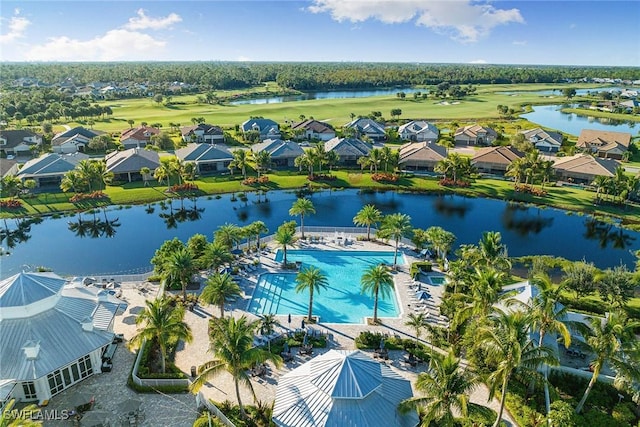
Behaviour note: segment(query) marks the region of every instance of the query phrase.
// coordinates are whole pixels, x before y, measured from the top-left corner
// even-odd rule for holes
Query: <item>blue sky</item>
[[[180,61],[198,60],[247,61],[335,61],[589,65],[615,65],[640,66],[640,1],[512,1],[426,0],[197,1],[57,1],[3,0],[0,4],[0,59],[4,61]]]

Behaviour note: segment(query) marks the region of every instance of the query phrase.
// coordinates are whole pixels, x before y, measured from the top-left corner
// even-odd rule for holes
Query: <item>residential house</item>
[[[624,109],[627,113],[632,113],[635,109],[639,109],[640,107],[640,101],[639,101],[635,99],[628,99],[630,100],[623,101],[618,104],[620,108]]]
[[[246,121],[241,125],[242,132],[245,133],[252,131],[256,131],[259,132],[261,141],[268,139],[279,139],[281,136],[278,123],[274,121],[269,119],[258,118],[254,118]]]
[[[336,137],[324,143],[325,152],[334,151],[339,155],[339,164],[346,166],[352,166],[356,165],[359,158],[366,156],[368,156],[372,149],[372,144],[356,138],[342,138]]]
[[[435,125],[423,120],[418,120],[414,121],[411,121],[399,127],[398,132],[401,139],[414,142],[425,142],[436,143],[439,137],[439,131]]]
[[[54,136],[51,143],[52,145],[53,152],[58,153],[65,154],[79,152],[84,152],[86,147],[91,140],[91,139],[104,133],[105,132],[90,130],[80,126],[71,129],[58,134]]]
[[[74,169],[81,160],[89,159],[89,156],[81,153],[64,154],[52,153],[46,153],[37,158],[28,161],[17,171],[16,176],[24,182],[26,179],[34,179],[39,187],[44,187],[59,186],[64,175],[68,172]]]
[[[625,153],[629,148],[631,140],[631,134],[622,132],[604,131],[587,129],[583,129],[578,138],[576,145],[577,148],[594,153],[603,158],[622,159]]]
[[[219,172],[229,172],[228,166],[233,160],[233,156],[227,145],[203,143],[190,143],[186,146],[175,151],[176,157],[182,161],[195,163],[198,174],[207,174]]]
[[[279,139],[267,139],[260,143],[254,144],[251,147],[252,152],[257,153],[263,151],[270,152],[272,165],[275,167],[293,167],[296,158],[304,154],[304,150],[299,145],[292,141],[283,141]]]
[[[454,141],[456,144],[477,145],[491,145],[497,138],[497,133],[493,129],[476,124],[473,125],[462,127],[456,130],[454,134]]]
[[[124,151],[116,151],[109,154],[105,157],[107,171],[114,173],[114,181],[126,181],[130,182],[143,179],[140,171],[143,167],[147,167],[152,171],[160,165],[159,154],[155,151],[136,148],[132,148]]]
[[[160,133],[160,130],[156,128],[143,126],[132,128],[126,130],[121,133],[120,141],[125,149],[136,148],[143,148],[151,142],[151,137]]]
[[[0,157],[0,178],[4,178],[4,177],[9,175],[14,176],[18,173],[18,163],[16,159],[8,159]]]
[[[517,159],[522,158],[526,155],[515,148],[508,146],[497,146],[495,147],[485,147],[478,150],[471,160],[472,165],[481,173],[504,175],[510,164]]]
[[[110,363],[103,363],[103,354],[113,344],[114,338],[113,326],[116,313],[124,309],[126,304],[101,288],[86,285],[84,279],[74,279],[70,281],[50,272],[39,273],[23,272],[0,281],[0,359],[0,384],[13,381],[10,397],[22,402],[34,402],[43,406],[55,395],[91,376],[107,369]]]
[[[614,176],[616,170],[620,165],[619,161],[612,159],[597,158],[587,154],[582,153],[573,156],[557,158],[554,163],[553,168],[559,180],[584,184],[588,184],[592,183],[596,176],[601,176],[610,177]]]
[[[292,125],[292,130],[296,135],[299,131],[303,138],[308,140],[327,141],[335,137],[336,135],[334,128],[330,124],[312,119],[308,119],[302,122]]]
[[[0,130],[0,153],[2,153],[6,156],[15,156],[19,155],[30,154],[31,147],[42,145],[42,136],[28,130],[20,130]]]
[[[183,141],[188,142],[192,142],[214,144],[220,144],[224,143],[224,132],[220,127],[202,123],[195,125],[180,128]]]
[[[386,135],[385,130],[383,125],[371,119],[367,118],[358,118],[342,126],[346,129],[353,129],[356,138],[361,138],[365,136],[374,141],[383,141],[386,139]]]
[[[411,142],[401,146],[399,152],[399,160],[398,165],[401,170],[428,171],[432,172],[438,163],[447,157],[447,149],[434,143],[424,142]]]
[[[560,148],[562,144],[562,135],[559,133],[550,131],[546,131],[540,128],[536,128],[534,129],[521,131],[527,141],[531,142],[535,147],[537,149],[544,152],[557,152]]]

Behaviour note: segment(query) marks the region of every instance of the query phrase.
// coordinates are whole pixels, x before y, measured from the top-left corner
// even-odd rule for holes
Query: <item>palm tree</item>
[[[393,265],[394,269],[397,264],[397,258],[399,242],[401,238],[410,236],[412,231],[411,218],[409,215],[398,213],[383,216],[381,227],[378,233],[382,238],[389,239],[394,239],[395,243],[394,261]]]
[[[491,267],[486,268],[476,268],[474,274],[469,277],[470,285],[470,295],[464,295],[463,299],[467,304],[456,312],[455,317],[456,324],[462,324],[470,320],[479,324],[485,322],[492,311],[495,303],[499,301],[508,299],[511,295],[508,293],[501,293],[503,287],[506,283],[507,276],[503,273]]]
[[[275,332],[275,327],[280,326],[280,322],[277,319],[275,314],[265,314],[260,317],[259,324],[259,329],[262,335],[270,335]],[[267,341],[268,345],[268,350],[271,351],[270,345],[271,341],[270,339]]]
[[[309,177],[313,178],[314,174],[314,165],[312,157],[311,150],[308,150],[303,154],[295,158],[294,165],[302,171],[303,169],[307,169]]]
[[[410,398],[400,403],[399,409],[402,413],[422,406],[426,410],[421,421],[421,426],[429,426],[433,424],[438,426],[449,427],[455,426],[455,412],[467,417],[469,412],[475,412],[479,410],[480,406],[469,402],[469,396],[479,384],[478,379],[469,372],[460,368],[460,360],[456,358],[452,351],[446,357],[437,356],[431,359],[428,371],[419,374],[415,387],[423,396]]]
[[[148,183],[151,173],[150,168],[146,167],[142,167],[140,170],[140,173],[142,177],[144,182],[144,186],[148,186],[149,185],[149,181]]]
[[[61,181],[60,187],[63,192],[67,192],[73,190],[74,193],[78,193],[84,186],[86,182],[79,172],[75,170],[71,170],[65,173]]]
[[[610,177],[607,177],[603,175],[599,175],[594,178],[592,185],[596,187],[596,203],[598,203],[600,199],[600,195],[602,191],[607,189],[609,183]]]
[[[368,167],[373,168],[373,172],[376,173],[378,172],[378,168],[380,164],[381,164],[383,160],[383,156],[381,150],[377,148],[373,148],[369,153],[368,158]]]
[[[456,239],[455,235],[452,233],[443,229],[443,228],[436,226],[432,226],[427,229],[425,233],[427,239],[431,245],[436,251],[438,258],[445,259],[448,252]]]
[[[253,347],[253,338],[257,328],[257,322],[252,322],[244,316],[237,319],[231,316],[227,318],[210,319],[210,350],[214,355],[214,359],[200,366],[198,370],[199,375],[195,379],[190,387],[192,391],[196,392],[208,381],[223,372],[229,373],[234,379],[236,396],[241,416],[244,420],[246,416],[240,394],[240,383],[246,386],[251,392],[255,400],[255,393],[247,370],[259,363],[263,363],[270,360],[278,367],[283,363],[281,357],[259,347]]]
[[[538,292],[528,303],[523,303],[518,300],[511,300],[517,305],[522,305],[529,317],[531,322],[531,329],[539,333],[538,347],[542,347],[546,333],[557,333],[562,337],[565,347],[568,348],[571,343],[571,335],[569,329],[563,320],[566,316],[567,311],[567,307],[558,303],[562,292],[562,286],[555,287],[548,275],[539,273],[534,276],[531,280],[531,285],[537,288]],[[550,410],[550,403],[548,391],[548,386],[546,382],[548,372],[545,366],[544,372],[545,380],[545,400],[547,415]],[[533,393],[533,388],[536,382],[532,380],[530,384],[530,393]]]
[[[96,176],[96,170],[92,161],[90,160],[82,160],[76,165],[75,169],[86,183],[90,193],[92,190],[92,184]]]
[[[361,293],[368,293],[374,297],[374,308],[373,323],[377,325],[378,321],[377,312],[378,308],[379,294],[381,294],[383,298],[388,298],[394,286],[393,278],[386,266],[380,264],[380,265],[371,266],[365,270],[361,278]]]
[[[11,399],[5,405],[0,413],[0,427],[37,427],[42,426],[42,421],[36,421],[36,417],[41,410],[37,405],[32,404],[23,408],[18,412],[14,410],[15,399]]]
[[[496,365],[493,371],[488,377],[489,387],[489,398],[493,399],[497,390],[501,389],[500,409],[493,427],[499,427],[502,417],[509,380],[515,372],[523,370],[529,371],[532,376],[539,366],[544,363],[557,364],[557,360],[553,355],[552,349],[535,346],[531,340],[529,331],[530,319],[524,312],[516,311],[508,314],[499,311],[494,313],[491,324],[485,324],[477,330],[475,336],[478,347],[485,350],[488,360]]]
[[[283,251],[283,263],[286,267],[287,263],[287,247],[292,244],[296,241],[295,234],[295,221],[289,221],[291,222],[286,222],[279,226],[273,239],[282,247]]]
[[[100,180],[104,186],[104,189],[106,189],[107,185],[112,182],[114,176],[113,172],[107,171],[105,160],[95,161],[94,160],[93,165],[95,176],[100,179]]]
[[[259,178],[262,171],[268,170],[271,164],[271,153],[265,150],[253,153],[253,157],[256,164],[256,168]]]
[[[619,375],[636,381],[640,380],[640,369],[637,362],[638,343],[634,334],[634,329],[640,327],[640,321],[628,322],[624,313],[620,311],[611,313],[607,319],[595,317],[590,318],[588,326],[583,324],[577,324],[576,326],[585,338],[585,343],[591,351],[593,355],[590,365],[593,372],[592,377],[581,399],[576,408],[576,413],[580,413],[593,387],[597,381],[600,373],[605,364],[610,365]]]
[[[183,301],[186,301],[186,292],[187,286],[193,276],[197,271],[192,254],[186,247],[182,247],[169,255],[165,268],[165,279],[169,284],[180,283],[182,290]]]
[[[146,301],[146,308],[136,318],[136,324],[139,325],[143,324],[142,328],[138,327],[138,333],[131,340],[131,345],[138,347],[145,341],[149,341],[158,345],[160,351],[161,361],[161,369],[162,373],[166,373],[167,347],[172,344],[180,340],[191,342],[193,338],[190,327],[184,321],[184,308],[180,306],[172,306],[169,299],[163,297],[150,301]]]
[[[316,213],[316,211],[312,201],[306,198],[298,198],[293,204],[288,213],[292,216],[300,216],[301,224],[301,237],[304,241],[305,238],[304,233],[304,219],[305,215],[314,214]]]
[[[480,258],[478,262],[486,266],[492,266],[498,270],[508,272],[511,268],[511,263],[507,254],[507,247],[501,240],[501,232],[483,232],[482,236],[478,244]]]
[[[325,150],[325,146],[323,142],[320,142],[311,150],[312,154],[312,159],[315,161],[313,162],[318,164],[318,171],[322,174],[322,165],[327,163],[328,155],[327,151]]]
[[[218,306],[220,310],[220,317],[224,317],[224,304],[232,301],[242,296],[242,291],[239,286],[228,273],[221,274],[217,272],[207,279],[206,284],[200,296],[200,299],[207,304],[213,304]]]
[[[418,344],[422,329],[427,325],[428,314],[422,312],[418,313],[409,313],[408,318],[404,325],[411,327],[415,329],[416,339],[416,345]]]
[[[214,233],[214,240],[225,246],[230,250],[236,245],[237,246],[241,240],[241,228],[234,224],[226,223],[216,229]]]
[[[394,153],[390,147],[386,145],[385,145],[381,150],[380,154],[382,162],[384,165],[384,171],[388,173],[388,169],[389,165],[393,165],[394,161]]]
[[[233,151],[232,150],[233,160],[228,167],[240,169],[242,173],[243,179],[246,179],[246,168],[249,162],[247,151],[242,149],[238,149]]]
[[[260,250],[260,236],[261,234],[265,234],[269,231],[266,225],[263,221],[257,220],[259,221],[254,221],[251,225],[251,229],[254,234],[255,234],[256,238],[256,244],[257,250]]]
[[[356,215],[353,219],[353,223],[357,226],[367,226],[367,240],[370,240],[370,234],[371,226],[376,224],[380,222],[382,218],[382,212],[373,205],[369,204],[364,206]]]
[[[326,152],[326,162],[329,168],[329,172],[332,172],[332,168],[339,163],[340,159],[340,157],[338,153],[334,150],[329,150],[331,151]]]
[[[295,280],[297,284],[295,290],[298,293],[305,291],[309,291],[309,304],[307,320],[313,323],[312,313],[314,292],[320,291],[320,289],[324,289],[329,285],[326,276],[321,271],[321,270],[314,266],[310,266],[302,269],[297,275]]]
[[[526,159],[525,157],[516,159],[510,163],[507,167],[506,171],[505,176],[509,177],[513,177],[515,180],[515,185],[516,185],[523,181],[521,180],[526,177],[526,172],[527,166]]]
[[[169,189],[170,185],[170,171],[168,167],[163,163],[162,162],[159,166],[154,169],[153,176],[158,182],[158,183],[162,183],[166,178],[167,181],[167,186]]]
[[[207,245],[203,257],[202,268],[209,268],[216,271],[225,264],[230,263],[234,259],[228,247],[224,244],[219,241],[215,241]]]

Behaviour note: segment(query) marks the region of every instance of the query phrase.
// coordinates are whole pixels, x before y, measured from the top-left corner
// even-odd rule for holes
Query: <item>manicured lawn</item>
[[[298,121],[300,114],[329,122],[335,126],[341,126],[350,120],[350,114],[366,115],[373,111],[381,111],[384,117],[389,118],[391,109],[400,108],[402,112],[401,119],[420,118],[427,118],[431,120],[452,120],[460,123],[470,121],[499,119],[496,108],[500,104],[507,105],[519,111],[520,105],[530,103],[558,103],[564,99],[560,96],[551,98],[532,93],[525,93],[514,96],[497,93],[504,91],[531,91],[559,88],[563,85],[478,85],[477,95],[460,101],[448,100],[449,105],[443,105],[440,100],[430,99],[416,101],[411,96],[401,99],[394,95],[362,98],[328,99],[253,105],[220,105],[198,104],[195,95],[176,96],[171,100],[174,104],[168,107],[154,102],[151,98],[125,100],[107,101],[100,103],[112,107],[113,115],[107,120],[96,120],[94,127],[101,130],[116,132],[121,131],[129,127],[127,120],[134,120],[136,124],[144,121],[150,124],[161,123],[166,128],[170,122],[179,123],[183,126],[190,125],[192,117],[203,117],[210,123],[229,128],[246,120],[251,116],[261,116],[270,118],[280,123],[287,121]],[[264,92],[264,88],[254,88],[250,90]],[[220,91],[215,92],[220,95],[229,95]],[[79,123],[69,123],[73,126]]]

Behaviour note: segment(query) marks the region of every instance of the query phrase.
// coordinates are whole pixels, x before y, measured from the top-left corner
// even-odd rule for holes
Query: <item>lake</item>
[[[528,91],[504,91],[496,92],[496,94],[500,94],[504,95],[515,96],[523,94],[531,95],[532,94],[544,96],[557,96],[564,97],[562,89],[546,89],[548,90]],[[591,93],[610,92],[619,92],[625,89],[621,87],[601,87],[603,88],[598,88],[576,89],[576,96],[586,95]]]
[[[211,239],[216,228],[225,223],[245,225],[257,220],[264,221],[272,233],[284,220],[291,220],[288,211],[297,196],[292,191],[272,191],[265,194],[248,193],[246,202],[232,200],[232,195],[185,200],[182,210],[180,201],[122,208],[114,207],[92,213],[74,214],[59,218],[45,218],[36,223],[9,221],[0,222],[3,238],[1,245],[12,253],[1,257],[0,277],[7,277],[28,267],[45,266],[63,275],[124,274],[151,270],[150,259],[164,241],[176,237],[184,241],[194,234],[201,233]],[[640,249],[640,233],[626,230],[582,216],[557,210],[523,206],[498,200],[388,192],[364,192],[350,189],[341,191],[323,191],[309,195],[318,213],[305,218],[305,225],[340,226],[353,226],[352,219],[364,204],[374,204],[385,214],[401,212],[412,216],[412,226],[425,229],[431,226],[441,226],[457,235],[456,245],[478,242],[483,231],[500,231],[511,256],[542,254],[559,256],[574,260],[587,259],[602,268],[618,265],[622,262],[632,268],[634,259],[630,251]]]
[[[417,92],[428,92],[428,89],[402,88],[394,89],[355,90],[331,91],[326,91],[310,92],[299,95],[273,97],[233,101],[228,104],[234,105],[255,104],[268,104],[308,100],[319,99],[333,99],[356,98],[361,98],[388,95],[395,95],[399,92],[403,92],[408,95]]]
[[[633,136],[638,134],[638,130],[640,130],[640,123],[631,121],[621,121],[605,118],[598,118],[574,114],[575,113],[564,113],[560,111],[563,105],[545,105],[543,106],[532,106],[533,112],[520,115],[520,117],[545,127],[558,130],[562,132],[578,136],[583,129],[591,129],[605,131],[627,132]]]

